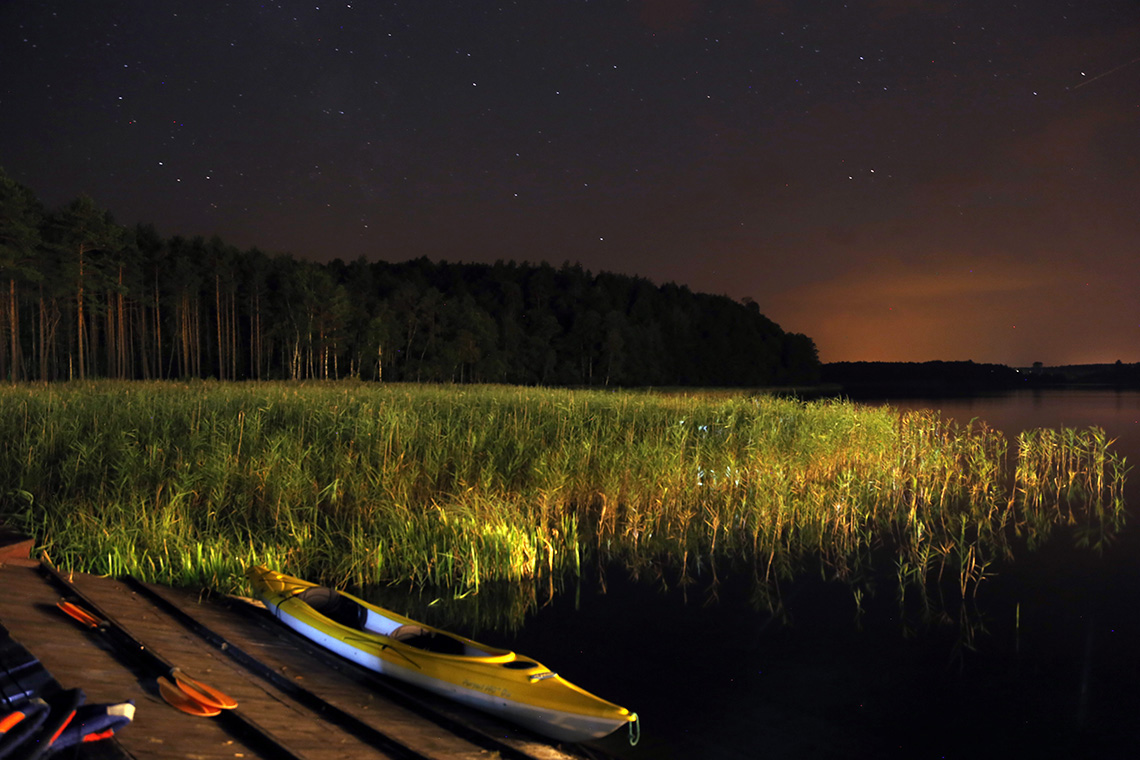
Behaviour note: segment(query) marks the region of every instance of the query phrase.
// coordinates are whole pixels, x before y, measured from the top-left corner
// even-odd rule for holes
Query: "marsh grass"
[[[474,592],[483,583],[579,574],[586,563],[622,562],[635,572],[672,568],[676,578],[723,563],[747,563],[762,582],[788,577],[817,557],[823,574],[844,579],[858,574],[871,552],[887,547],[896,553],[901,586],[919,586],[950,571],[958,576],[963,596],[974,590],[991,562],[1008,552],[1010,532],[1043,535],[1058,522],[1077,525],[1090,546],[1102,546],[1122,522],[1125,466],[1101,431],[1034,431],[1021,435],[1013,468],[1004,435],[981,424],[960,426],[933,413],[737,394],[669,394],[459,386],[197,382],[190,385],[102,382],[0,389],[0,518],[34,536],[40,549],[64,567],[229,590],[242,588],[241,568],[255,561],[340,585],[402,582]]]

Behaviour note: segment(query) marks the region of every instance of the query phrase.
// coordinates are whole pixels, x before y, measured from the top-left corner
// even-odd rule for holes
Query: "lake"
[[[673,578],[632,580],[618,567],[596,576],[560,592],[513,634],[480,633],[479,638],[529,654],[585,688],[640,713],[641,744],[631,748],[623,731],[596,745],[623,758],[1042,757],[1118,757],[1136,750],[1140,723],[1140,527],[1132,523],[1101,556],[1076,547],[1063,529],[1036,551],[1015,545],[1015,561],[996,566],[963,607],[954,587],[941,601],[942,620],[900,611],[890,555],[877,560],[858,614],[851,587],[810,573],[780,587],[788,618],[778,621],[751,602],[754,585],[746,574],[726,575],[712,588],[707,574],[681,589]],[[1140,392],[1050,391],[985,398],[898,402],[893,406],[935,408],[963,423],[978,417],[1012,437],[1024,428],[1101,425],[1132,464],[1140,461]],[[1140,504],[1136,473],[1127,491],[1129,505]]]

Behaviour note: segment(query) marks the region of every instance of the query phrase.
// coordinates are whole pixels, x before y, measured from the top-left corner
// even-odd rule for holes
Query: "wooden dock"
[[[555,746],[528,732],[430,694],[366,672],[319,649],[280,625],[265,611],[239,601],[204,597],[180,590],[81,574],[66,575],[77,591],[163,660],[238,699],[234,714],[202,719],[177,711],[160,698],[154,673],[106,643],[105,638],[65,616],[55,605],[65,593],[35,562],[0,565],[0,620],[14,638],[35,655],[64,687],[82,687],[89,703],[135,701],[135,721],[109,740],[121,756],[150,760],[185,758],[205,760],[294,757],[310,760],[340,760],[344,758],[431,758],[467,760],[498,758],[558,760],[601,756],[597,751],[567,745]],[[253,726],[260,734],[241,728],[239,724]]]

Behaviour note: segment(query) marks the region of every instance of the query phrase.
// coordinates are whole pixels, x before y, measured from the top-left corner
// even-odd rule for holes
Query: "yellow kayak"
[[[420,623],[348,594],[258,566],[247,571],[254,593],[278,619],[312,641],[367,668],[410,683],[459,702],[496,715],[559,741],[580,741],[602,737],[625,725],[631,725],[631,738],[637,722],[636,714],[598,697],[569,682],[533,660]]]

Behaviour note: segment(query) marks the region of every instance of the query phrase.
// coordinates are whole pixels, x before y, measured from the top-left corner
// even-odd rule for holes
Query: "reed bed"
[[[581,572],[584,563],[622,561],[632,569],[672,565],[679,574],[722,558],[748,561],[761,579],[787,577],[808,558],[820,557],[824,572],[844,578],[874,549],[897,549],[900,580],[918,582],[952,567],[966,594],[1017,532],[1046,532],[1053,524],[1078,524],[1090,545],[1101,545],[1124,520],[1123,483],[1127,467],[1100,431],[1033,431],[1020,437],[1013,469],[1004,435],[979,424],[960,426],[933,413],[737,394],[683,395],[477,386],[262,383],[105,383],[15,386],[0,391],[0,520],[35,537],[39,550],[61,566],[99,573],[129,573],[153,581],[240,590],[243,566],[258,562],[338,584],[426,583],[469,593],[484,583]]]

